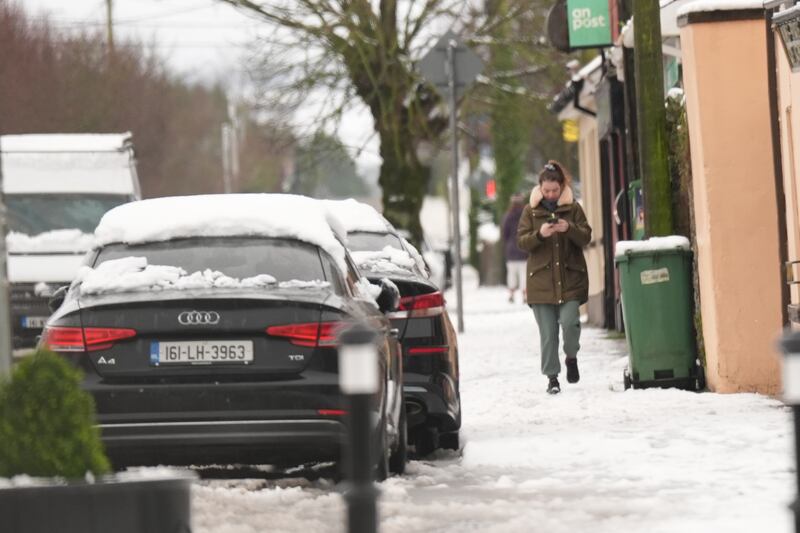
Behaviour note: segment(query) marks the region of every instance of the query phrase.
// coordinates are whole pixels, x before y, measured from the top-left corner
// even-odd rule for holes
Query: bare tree
[[[383,191],[384,214],[391,222],[410,231],[417,240],[422,236],[419,215],[431,170],[419,160],[416,149],[422,141],[437,144],[447,124],[446,115],[440,108],[440,99],[434,89],[422,81],[415,69],[415,62],[431,43],[435,33],[451,26],[457,31],[468,27],[472,43],[485,44],[493,42],[493,31],[509,20],[535,15],[534,0],[507,0],[503,10],[485,10],[474,1],[462,0],[221,0],[269,23],[274,31],[265,41],[269,46],[259,73],[269,73],[261,82],[270,89],[271,105],[290,111],[311,96],[324,94],[320,121],[338,119],[346,108],[357,101],[369,108],[380,143],[380,155],[383,160],[378,181]],[[502,91],[504,78],[527,75],[533,70],[524,68],[516,72],[505,72],[495,81],[484,79],[484,83],[495,83]],[[539,38],[509,38],[509,46],[542,46]],[[518,91],[520,86],[506,84],[511,90]]]

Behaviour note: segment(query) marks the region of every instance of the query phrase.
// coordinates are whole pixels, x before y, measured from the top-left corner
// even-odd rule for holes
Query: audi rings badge
[[[178,315],[178,322],[182,325],[188,326],[195,325],[214,325],[218,324],[220,320],[220,316],[217,312],[211,311],[198,311],[184,311]]]

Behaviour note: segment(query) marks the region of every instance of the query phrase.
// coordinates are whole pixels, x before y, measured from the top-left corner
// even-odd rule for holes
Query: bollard
[[[379,491],[373,486],[374,476],[374,452],[372,442],[373,425],[370,410],[371,399],[378,390],[378,356],[376,346],[377,333],[365,325],[356,323],[339,335],[339,380],[340,388],[347,398],[349,406],[348,411],[349,445],[346,453],[348,486],[345,492],[345,499],[347,504],[348,533],[377,533],[377,515],[376,502]]]
[[[781,340],[781,345],[784,356],[783,375],[783,401],[792,407],[794,423],[795,453],[797,491],[800,491],[800,471],[797,467],[800,459],[800,331],[787,331]],[[800,498],[797,497],[790,507],[794,513],[795,532],[800,533]]]

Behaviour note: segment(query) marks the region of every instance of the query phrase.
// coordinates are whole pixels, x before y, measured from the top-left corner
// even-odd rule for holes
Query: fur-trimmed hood
[[[565,185],[563,190],[558,200],[558,207],[565,206],[572,204],[574,201],[574,196],[571,188],[569,185]],[[535,209],[541,203],[543,196],[540,186],[536,185],[533,189],[530,195],[530,206]]]

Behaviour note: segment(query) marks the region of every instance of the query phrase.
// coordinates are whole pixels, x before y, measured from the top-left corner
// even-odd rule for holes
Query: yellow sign
[[[565,142],[577,142],[579,139],[579,127],[577,122],[573,120],[566,120],[562,122],[562,137]]]

